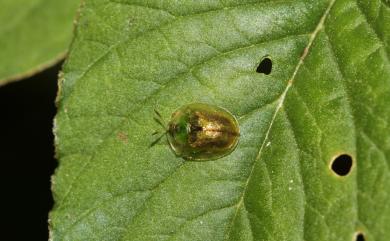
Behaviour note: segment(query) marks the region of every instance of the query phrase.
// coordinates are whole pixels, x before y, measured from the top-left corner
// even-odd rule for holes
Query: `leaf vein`
[[[225,241],[229,238],[231,230],[233,229],[233,225],[237,216],[240,207],[244,201],[244,197],[246,192],[256,164],[260,158],[262,152],[266,142],[268,139],[271,129],[279,111],[283,106],[284,101],[287,94],[293,83],[298,72],[300,68],[303,64],[306,57],[312,45],[318,34],[323,27],[325,20],[329,14],[330,11],[336,0],[332,0],[322,16],[318,24],[311,35],[308,44],[305,49],[293,73],[291,78],[288,83],[284,91],[280,97],[279,102],[274,113],[268,128],[265,135],[264,139],[259,149],[259,151],[254,161],[242,194],[235,213],[232,219],[228,230],[226,234]]]

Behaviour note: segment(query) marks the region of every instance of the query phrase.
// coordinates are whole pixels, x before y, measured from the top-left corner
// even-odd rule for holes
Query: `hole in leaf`
[[[356,241],[365,241],[365,238],[363,233],[358,233],[356,236]]]
[[[353,161],[351,156],[347,154],[342,154],[335,158],[331,166],[332,170],[337,174],[340,176],[343,176],[348,175],[352,167]]]
[[[257,73],[264,73],[265,75],[269,75],[271,73],[272,69],[272,60],[268,57],[264,57],[261,61],[259,65],[256,70]]]

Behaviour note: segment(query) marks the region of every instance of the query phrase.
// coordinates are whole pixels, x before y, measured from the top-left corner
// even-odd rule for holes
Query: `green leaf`
[[[57,62],[64,58],[72,37],[73,32],[73,19],[76,14],[76,9],[80,4],[80,0],[68,0],[64,1],[46,0],[2,0],[0,4],[0,44],[1,48],[0,53],[0,85],[32,75],[53,65]]]
[[[53,179],[55,206],[50,215],[51,240],[197,240],[201,241],[236,240],[276,240],[339,241],[354,240],[359,231],[368,240],[387,240],[390,235],[390,126],[390,66],[389,59],[390,13],[388,2],[377,0],[302,0],[286,1],[226,0],[222,1],[124,0],[87,0],[82,10],[74,42],[61,80],[55,131],[59,167]],[[240,142],[233,153],[221,159],[203,162],[186,161],[174,154],[165,140],[150,148],[154,139],[151,135],[160,126],[153,120],[155,108],[168,120],[177,107],[193,102],[205,102],[226,108],[238,118],[241,130]],[[348,175],[338,176],[331,168],[333,160],[343,154],[354,161]],[[255,72],[264,55],[272,59],[272,72],[268,75]]]

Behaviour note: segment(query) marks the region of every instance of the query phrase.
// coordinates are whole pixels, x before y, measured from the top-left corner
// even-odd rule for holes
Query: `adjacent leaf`
[[[51,239],[56,240],[196,240],[202,241],[233,240],[311,240],[338,241],[352,240],[361,231],[367,240],[387,240],[390,235],[390,171],[390,118],[389,7],[387,1],[343,0],[246,1],[88,0],[82,10],[75,40],[60,83],[59,106],[55,129],[57,150],[60,165],[53,180],[53,188],[56,205],[51,214]],[[191,162],[175,156],[165,140],[150,148],[154,139],[151,135],[159,126],[153,119],[155,108],[167,119],[180,106],[192,102],[203,102],[225,107],[238,118],[241,130],[240,144],[231,155],[215,161]],[[339,177],[331,169],[332,161],[342,153],[353,159],[353,165],[348,175]],[[273,61],[270,75],[257,73],[257,67],[265,55]]]
[[[0,53],[0,85],[10,81],[20,79],[26,77],[42,70],[54,64],[64,57],[71,40],[73,28],[73,19],[76,14],[76,9],[80,4],[80,0],[55,1],[53,0],[2,0],[0,4],[0,44],[1,48]]]

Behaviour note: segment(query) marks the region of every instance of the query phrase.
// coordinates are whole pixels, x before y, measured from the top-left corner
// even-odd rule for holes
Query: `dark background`
[[[8,84],[0,87],[0,189],[0,240],[8,241],[21,240],[48,240],[48,213],[53,204],[50,188],[50,178],[57,164],[54,155],[52,124],[56,109],[54,104],[57,88],[57,75],[62,64],[59,64],[30,78]]]

